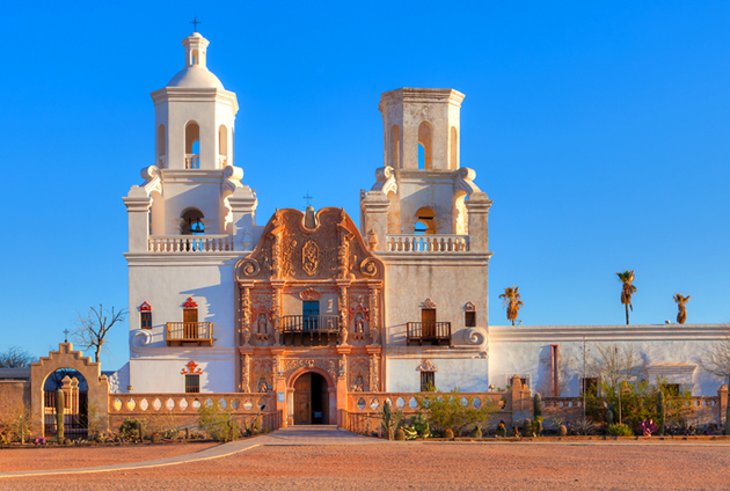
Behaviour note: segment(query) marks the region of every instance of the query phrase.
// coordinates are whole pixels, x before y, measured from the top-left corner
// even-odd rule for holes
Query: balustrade
[[[168,322],[166,326],[166,341],[168,346],[175,345],[181,345],[184,343],[195,343],[199,345],[205,345],[212,346],[213,342],[213,322]]]
[[[199,154],[185,154],[185,169],[200,169],[200,158]]]
[[[218,252],[229,252],[234,250],[234,243],[233,236],[229,235],[159,235],[148,237],[148,252],[161,253],[177,253],[192,254]]]
[[[421,345],[425,343],[436,345],[450,345],[451,341],[451,322],[407,322],[407,345],[416,344]]]
[[[408,235],[386,235],[386,252],[392,252],[433,253],[448,253],[469,252],[469,237],[466,235],[427,234],[423,235],[410,234]]]

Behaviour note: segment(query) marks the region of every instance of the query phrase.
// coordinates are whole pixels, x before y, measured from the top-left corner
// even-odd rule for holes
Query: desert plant
[[[402,413],[400,410],[393,411],[390,402],[386,401],[383,405],[381,416],[381,425],[388,439],[392,441],[395,437],[395,433],[403,418]]]
[[[515,286],[505,288],[503,293],[498,296],[503,300],[503,302],[506,308],[507,319],[510,320],[514,327],[519,311],[523,304],[519,291],[519,287]]]
[[[686,304],[692,296],[684,296],[680,293],[676,293],[673,297],[674,301],[677,303],[678,309],[677,321],[679,324],[683,324],[686,322],[687,314],[686,308]]]
[[[544,421],[543,416],[536,416],[533,421],[533,432],[535,436],[541,436],[543,432],[543,423]]]
[[[453,429],[449,428],[447,428],[444,432],[444,438],[451,440],[453,440],[455,437]]]
[[[123,442],[136,443],[140,442],[142,439],[142,434],[143,426],[141,421],[133,418],[125,418],[125,419],[120,426],[119,431],[119,437]]]
[[[629,426],[621,423],[613,424],[607,426],[607,431],[610,436],[633,436],[633,432]]]
[[[542,402],[540,393],[536,393],[533,397],[533,414],[536,418],[540,416],[542,416]]]
[[[429,438],[431,435],[430,426],[427,418],[423,414],[419,412],[416,416],[414,416],[411,422],[413,427],[417,433],[418,437],[424,438]]]
[[[629,310],[633,311],[632,298],[633,294],[637,291],[637,287],[633,283],[635,276],[634,270],[627,270],[625,271],[616,273],[622,284],[622,290],[620,299],[625,308],[626,325],[629,325]]]
[[[484,403],[479,408],[475,408],[472,404],[468,404],[457,389],[448,394],[435,399],[430,402],[427,412],[427,416],[431,427],[437,431],[442,432],[448,428],[452,429],[455,433],[461,433],[465,428],[478,424],[487,425],[490,416],[496,409],[496,405],[490,401]]]
[[[659,429],[659,434],[663,436],[665,432],[666,418],[666,408],[664,391],[659,389],[657,396],[657,421]]]
[[[576,420],[572,426],[574,432],[578,435],[591,435],[595,434],[596,427],[593,421],[589,418],[585,418],[581,417]]]
[[[202,404],[198,410],[198,424],[200,428],[207,432],[210,437],[215,441],[228,442],[238,438],[241,432],[239,423],[230,411],[221,409],[216,403],[211,404]]]
[[[496,436],[502,437],[506,437],[507,435],[507,430],[506,425],[504,421],[500,421],[497,426],[496,432]]]
[[[568,432],[567,426],[564,424],[560,424],[558,429],[560,437],[561,436],[567,436]]]
[[[477,425],[476,426],[472,434],[473,437],[479,439],[483,438],[483,433],[481,427],[482,426]]]
[[[64,430],[64,426],[65,398],[65,394],[62,389],[57,389],[56,394],[56,415],[57,435],[57,439],[58,443],[63,443],[65,435]]]
[[[401,427],[396,430],[395,435],[395,440],[398,441],[405,441],[406,439],[406,434],[403,428]]]
[[[533,435],[534,435],[532,419],[526,418],[523,423],[522,430],[522,434],[527,437]]]

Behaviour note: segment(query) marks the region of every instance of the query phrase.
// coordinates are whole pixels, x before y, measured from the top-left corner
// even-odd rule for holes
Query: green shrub
[[[483,433],[481,427],[478,425],[477,425],[474,430],[472,436],[475,438],[479,439],[483,438]]]
[[[119,433],[121,440],[125,442],[136,443],[140,442],[142,439],[142,424],[139,420],[131,418],[126,418],[120,426]]]
[[[455,437],[454,432],[451,428],[447,428],[444,432],[444,438],[451,440],[453,440]]]
[[[428,438],[431,436],[430,425],[428,420],[423,414],[419,412],[416,416],[414,416],[411,423],[413,427],[417,433],[418,437],[423,438]]]
[[[618,423],[607,426],[608,435],[613,436],[633,436],[633,432],[629,426],[625,424]]]
[[[461,432],[467,427],[473,425],[487,425],[491,414],[497,409],[495,404],[489,401],[476,408],[471,404],[465,404],[459,391],[455,390],[448,394],[444,394],[431,400],[427,410],[427,417],[431,427],[440,432],[444,431],[448,428],[455,432]]]
[[[396,430],[395,435],[395,440],[398,441],[405,441],[406,439],[406,434],[403,428],[401,427]]]
[[[216,403],[211,404],[202,404],[198,410],[198,423],[200,428],[207,432],[211,439],[222,442],[226,442],[231,441],[239,437],[241,432],[238,422],[229,411],[221,409]]]

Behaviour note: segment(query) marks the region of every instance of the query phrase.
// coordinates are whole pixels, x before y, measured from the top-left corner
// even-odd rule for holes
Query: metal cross
[[[63,332],[65,335],[64,343],[68,343],[68,335],[70,331],[68,329],[64,329]]]
[[[307,193],[302,198],[306,201],[306,205],[309,206],[311,205],[311,200],[314,198],[310,195],[309,194],[308,190]]]
[[[189,22],[192,23],[194,26],[194,32],[197,32],[197,25],[201,23],[203,23],[197,19],[197,16],[195,16],[193,20],[193,21]]]

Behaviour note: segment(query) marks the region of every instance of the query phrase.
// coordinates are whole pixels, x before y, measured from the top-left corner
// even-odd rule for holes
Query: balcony
[[[166,341],[168,346],[179,346],[192,344],[200,346],[212,346],[213,342],[213,328],[214,326],[212,322],[168,322],[166,328]]]
[[[229,252],[234,250],[234,239],[232,235],[224,235],[157,235],[149,237],[147,251],[153,253],[174,253],[193,254],[223,252]]]
[[[422,235],[411,234],[407,235],[386,235],[386,251],[400,253],[460,253],[469,251],[469,235],[454,235],[440,234]]]
[[[337,343],[339,334],[340,320],[338,315],[288,315],[280,317],[280,327],[283,340],[285,345],[293,346],[298,345],[305,346],[328,345]]]
[[[407,345],[411,345],[416,344],[420,346],[424,344],[439,345],[451,345],[451,326],[450,322],[434,322],[430,323],[416,322],[407,322]]]
[[[185,169],[200,169],[200,154],[185,154]]]

